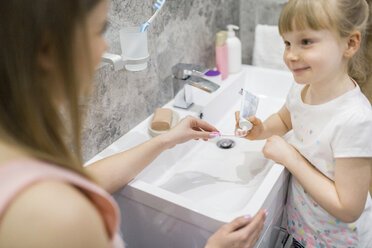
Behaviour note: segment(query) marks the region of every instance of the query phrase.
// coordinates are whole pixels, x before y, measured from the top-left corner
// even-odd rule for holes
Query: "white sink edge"
[[[136,179],[132,181],[121,191],[121,195],[125,196],[133,200],[140,200],[128,193],[130,189],[133,189],[142,191],[160,198],[166,201],[171,202],[183,208],[186,208],[200,214],[204,215],[221,223],[221,224],[230,222],[235,218],[239,216],[248,215],[254,216],[263,206],[264,202],[282,173],[284,173],[285,169],[282,165],[274,163],[262,183],[259,185],[257,190],[252,197],[247,205],[243,209],[233,212],[228,213],[220,211],[214,211],[200,204],[195,203],[188,199],[143,181],[144,180]],[[157,208],[151,204],[147,204],[151,207]],[[163,210],[162,208],[157,210]]]

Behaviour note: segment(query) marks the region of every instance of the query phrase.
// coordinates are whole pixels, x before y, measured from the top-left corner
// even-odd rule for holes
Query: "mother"
[[[100,62],[102,54],[108,47],[102,36],[107,23],[108,0],[16,0],[0,2],[0,247],[91,247],[122,247],[122,242],[117,234],[119,217],[117,207],[108,192],[112,193],[126,184],[163,151],[191,139],[206,139],[214,137],[216,129],[203,121],[189,117],[185,118],[171,131],[134,148],[98,162],[86,170],[82,166],[80,139],[80,117],[78,105],[89,93],[94,69]],[[263,227],[264,214],[261,210],[255,218],[241,217],[222,227],[208,240],[207,247],[251,247],[256,242]],[[200,128],[208,132],[194,131]]]

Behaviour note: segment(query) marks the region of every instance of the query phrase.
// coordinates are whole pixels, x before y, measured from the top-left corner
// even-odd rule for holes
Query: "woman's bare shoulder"
[[[40,248],[49,247],[109,247],[109,239],[102,218],[96,208],[84,194],[71,185],[59,181],[49,180],[37,183],[20,193],[7,209],[0,223],[0,247],[36,247]]]

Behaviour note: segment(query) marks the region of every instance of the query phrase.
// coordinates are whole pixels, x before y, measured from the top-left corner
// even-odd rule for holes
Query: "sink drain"
[[[217,146],[222,149],[230,149],[234,147],[235,146],[235,142],[233,140],[229,139],[222,139],[217,142]]]

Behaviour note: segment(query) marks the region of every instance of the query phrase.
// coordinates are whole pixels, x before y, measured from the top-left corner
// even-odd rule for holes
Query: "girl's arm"
[[[96,162],[86,167],[88,171],[98,182],[102,187],[110,193],[113,193],[128,183],[158,156],[165,150],[173,147],[177,144],[183,143],[192,139],[202,139],[206,140],[215,137],[216,135],[209,132],[218,131],[214,127],[201,120],[191,117],[186,117],[175,127],[167,133],[151,139],[131,149],[106,158]],[[205,132],[200,131],[201,127]]]
[[[301,156],[301,158],[288,163],[287,167],[304,188],[312,197],[317,203],[333,216],[343,222],[349,223],[357,220],[363,212],[368,194],[370,178],[370,160],[361,158],[352,158],[336,159],[335,168],[335,180],[334,182],[315,169],[306,159]]]
[[[367,198],[370,180],[371,158],[342,158],[336,159],[335,166],[335,182],[329,179],[319,171],[294,148],[281,138],[277,136],[272,136],[268,141],[264,148],[264,153],[266,157],[270,158],[279,163],[283,164],[299,182],[306,191],[318,204],[333,216],[339,220],[348,223],[356,221],[363,212]]]
[[[253,128],[247,132],[246,138],[252,140],[259,140],[266,139],[274,135],[282,136],[292,129],[292,125],[289,111],[288,110],[285,105],[278,111],[278,112],[272,115],[262,123],[260,119],[254,116],[249,117],[246,119],[253,124]],[[239,112],[235,112],[236,124],[236,129],[240,128],[239,127]]]
[[[334,187],[336,191],[332,196],[338,196],[338,198],[335,198],[337,204],[333,205],[335,206],[330,205],[330,208],[335,208],[335,211],[342,210],[347,213],[350,220],[352,222],[358,219],[364,210],[366,201],[368,195],[370,180],[371,162],[372,160],[369,158],[340,158],[336,160],[335,180]]]
[[[265,136],[261,139],[266,139],[274,135],[277,135],[282,136],[292,129],[292,126],[290,114],[288,110],[284,104],[283,107],[275,114],[274,114],[267,119],[263,124],[265,132]]]

